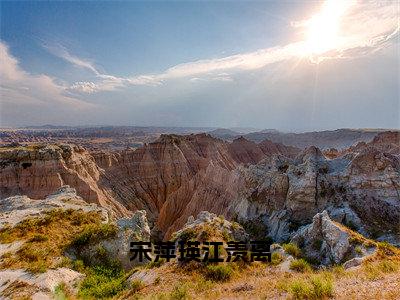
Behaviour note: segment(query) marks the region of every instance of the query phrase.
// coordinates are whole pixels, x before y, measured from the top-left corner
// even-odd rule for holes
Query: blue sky
[[[370,127],[399,128],[398,20],[399,8],[396,2],[356,2],[345,1],[239,1],[117,2],[109,1],[73,2],[1,2],[1,27],[0,116],[1,126],[39,125],[44,124],[87,125],[100,124],[121,125],[192,126],[223,127],[244,126],[297,131],[346,127]]]

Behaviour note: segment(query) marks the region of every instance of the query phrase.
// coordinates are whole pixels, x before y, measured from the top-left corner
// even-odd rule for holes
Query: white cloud
[[[8,113],[15,110],[19,107],[29,110],[29,107],[39,107],[45,115],[47,108],[54,112],[62,110],[75,112],[93,108],[96,106],[67,95],[65,86],[57,84],[52,78],[46,75],[34,75],[27,72],[20,67],[17,59],[10,54],[8,46],[3,42],[0,41],[0,97],[1,120],[13,118]]]
[[[100,73],[92,62],[88,60],[80,58],[71,54],[65,47],[59,44],[43,44],[43,47],[47,50],[52,54],[58,57],[63,59],[68,62],[78,67],[87,69],[91,71],[96,75],[100,75]]]

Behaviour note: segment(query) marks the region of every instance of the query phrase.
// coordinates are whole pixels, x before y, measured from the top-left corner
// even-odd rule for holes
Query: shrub
[[[134,291],[135,292],[136,292],[140,290],[144,287],[144,283],[139,279],[135,279],[137,280],[133,280],[130,284],[130,290]]]
[[[36,234],[28,241],[31,242],[43,242],[48,240],[49,239],[47,235],[40,234]]]
[[[290,264],[290,269],[299,272],[306,272],[311,270],[311,266],[310,265],[306,260],[302,259],[295,259],[297,260],[293,260]]]
[[[294,299],[308,299],[312,298],[312,292],[313,292],[311,287],[307,281],[303,279],[296,279],[291,283],[289,287],[289,291],[292,295]]]
[[[333,287],[333,281],[331,276],[316,275],[312,277],[311,278],[311,283],[313,291],[314,297],[315,298],[320,299],[326,297],[332,297],[334,288]]]
[[[293,257],[300,258],[302,254],[300,249],[296,244],[292,243],[282,244],[284,250],[289,254],[293,256]]]
[[[205,278],[214,281],[228,281],[233,275],[233,270],[231,266],[222,264],[220,265],[210,265],[206,266],[205,273]]]
[[[170,294],[169,297],[170,300],[182,300],[187,299],[189,298],[188,289],[186,285],[184,284],[179,284],[177,285],[176,285]]]
[[[360,255],[362,255],[363,252],[361,247],[360,246],[356,246],[355,248],[355,252]]]
[[[115,236],[117,232],[117,228],[114,224],[110,224],[106,224],[94,225],[90,225],[86,227],[85,228],[81,233],[77,235],[77,237],[73,240],[71,244],[74,246],[83,246],[92,242],[99,241],[97,240],[107,239]]]
[[[157,261],[150,261],[146,266],[146,268],[150,269],[153,268],[157,268],[161,266],[161,265],[165,263],[165,259],[160,259]]]
[[[319,275],[313,275],[309,280],[303,279],[296,279],[290,283],[288,290],[291,294],[294,299],[322,299],[333,296],[333,292],[334,290],[332,277],[321,274]]]
[[[61,283],[55,287],[54,294],[54,298],[57,300],[67,300],[71,298],[71,294],[66,285],[64,284],[66,283]]]
[[[87,275],[80,285],[78,295],[83,298],[93,298],[97,299],[108,298],[115,296],[126,288],[125,279],[124,273],[122,269],[118,264],[114,263],[109,265],[100,265],[94,266],[90,268],[86,268],[86,275]]]
[[[272,265],[277,265],[281,263],[284,259],[283,255],[281,253],[277,252],[273,252],[271,256],[271,261]]]

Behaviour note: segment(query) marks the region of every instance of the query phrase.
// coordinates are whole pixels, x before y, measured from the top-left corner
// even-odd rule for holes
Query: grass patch
[[[283,255],[281,253],[277,252],[273,252],[271,256],[271,264],[273,265],[277,265],[281,263],[284,259]]]
[[[290,269],[299,272],[306,272],[311,271],[311,267],[309,263],[306,260],[302,259],[295,259],[297,260],[293,260],[290,264]]]
[[[227,281],[231,279],[234,273],[234,271],[230,265],[224,264],[220,264],[218,265],[208,265],[205,267],[205,271],[204,275],[207,280],[222,282]]]
[[[54,299],[57,300],[65,300],[74,299],[71,292],[70,292],[65,284],[66,283],[62,283],[58,285],[57,285],[54,291]]]
[[[182,284],[177,284],[170,293],[168,299],[171,300],[182,300],[189,299],[189,295],[188,288],[186,284],[180,283]]]
[[[71,246],[81,247],[82,246],[102,240],[111,238],[115,236],[117,232],[117,227],[113,224],[105,223],[107,224],[96,224],[85,227],[84,230],[75,237],[71,244]]]
[[[334,286],[332,277],[325,274],[317,274],[319,275],[314,275],[307,279],[300,278],[292,281],[287,288],[293,299],[322,299],[332,297],[334,293]]]
[[[288,244],[283,244],[282,246],[286,253],[290,254],[291,255],[296,258],[300,258],[302,255],[302,253],[300,249],[296,244],[292,243],[286,243]]]
[[[144,287],[144,284],[142,280],[138,279],[136,279],[131,282],[129,286],[130,290],[134,292],[138,292],[140,290]]]
[[[157,268],[158,268],[167,261],[164,259],[160,259],[157,261],[151,261],[144,266],[148,269]]]
[[[45,213],[45,215],[24,220],[13,227],[5,227],[0,230],[0,243],[11,243],[17,241],[25,241],[22,247],[14,253],[4,258],[0,265],[0,269],[8,268],[13,269],[19,268],[26,269],[32,272],[43,272],[47,269],[57,267],[57,261],[60,257],[64,257],[64,251],[82,232],[86,232],[88,228],[98,228],[101,233],[105,225],[101,223],[101,216],[96,212],[86,212],[75,210],[65,210],[57,209]],[[107,224],[108,228],[112,225]]]
[[[84,272],[86,275],[85,279],[82,281],[79,287],[78,296],[87,299],[99,299],[110,298],[116,295],[121,292],[127,288],[126,281],[126,275],[119,264],[115,262],[111,262],[107,265],[98,265],[90,267],[85,268]],[[139,283],[135,284],[135,288],[139,288]]]
[[[362,248],[360,246],[356,246],[355,248],[355,252],[360,255],[364,254],[363,253]]]
[[[380,261],[370,262],[366,262],[363,266],[363,270],[365,275],[367,279],[371,280],[375,280],[382,277],[385,274],[397,272],[400,268],[400,262],[397,260],[384,259]]]

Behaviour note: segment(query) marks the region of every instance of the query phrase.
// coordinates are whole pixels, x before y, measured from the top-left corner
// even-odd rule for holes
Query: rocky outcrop
[[[65,284],[68,289],[72,291],[76,290],[77,283],[84,278],[83,274],[67,268],[50,269],[46,272],[41,274],[32,274],[22,270],[0,270],[0,293],[1,299],[34,299],[41,300],[54,299],[55,288],[61,284]]]
[[[356,253],[355,248],[356,242],[351,239],[351,232],[342,226],[331,220],[326,210],[322,212],[315,215],[312,223],[299,229],[294,235],[291,240],[291,242],[295,243],[301,247],[307,257],[324,265],[329,265],[342,263],[359,255]]]
[[[24,196],[17,196],[4,199],[0,204],[0,228],[6,226],[13,226],[28,218],[45,216],[46,212],[58,209],[63,210],[78,210],[86,213],[93,212],[97,212],[100,216],[101,222],[116,227],[115,233],[107,238],[76,244],[72,243],[67,250],[67,255],[74,259],[81,258],[86,259],[93,264],[97,262],[101,263],[108,259],[119,261],[124,268],[128,269],[134,265],[130,260],[130,241],[150,241],[150,228],[147,221],[146,215],[146,211],[137,211],[133,213],[132,217],[126,218],[115,219],[115,215],[111,211],[94,204],[90,204],[86,202],[80,197],[76,195],[76,191],[68,186],[64,186],[55,193],[42,200],[34,200]],[[1,255],[7,252],[16,252],[24,244],[20,240],[10,244],[0,244],[0,253]],[[101,256],[98,255],[101,249]]]
[[[90,242],[84,245],[73,246],[67,250],[68,255],[73,258],[82,258],[86,261],[90,262],[90,264],[102,263],[105,261],[112,261],[116,260],[121,263],[122,267],[127,270],[131,269],[138,262],[130,260],[131,256],[130,251],[130,242],[141,241],[143,242],[150,241],[150,228],[147,221],[146,215],[146,211],[136,211],[131,218],[126,218],[117,220],[116,223],[117,230],[114,236],[107,239],[97,240],[93,242]]]
[[[232,204],[233,215],[237,215],[239,219],[248,222],[252,220],[256,223],[263,222],[268,228],[267,234],[277,241],[285,241],[300,226],[310,223],[315,214],[327,209],[332,215],[334,219],[367,236],[376,238],[381,237],[389,241],[397,241],[396,236],[400,236],[400,174],[399,161],[397,157],[369,146],[358,153],[347,154],[333,159],[326,159],[318,148],[310,147],[293,159],[277,156],[263,160],[257,164],[241,170],[245,181],[245,191],[241,194],[240,199]]]
[[[43,215],[46,212],[56,209],[61,209],[68,210],[66,209],[80,210],[87,212],[95,211],[101,214],[103,222],[108,222],[111,217],[111,213],[107,210],[94,204],[88,203],[78,196],[75,189],[68,186],[63,186],[55,192],[47,197],[43,200],[39,200],[31,199],[26,196],[15,196],[4,199],[0,201],[0,228],[6,225],[13,226],[26,219]]]
[[[229,222],[222,217],[206,211],[201,211],[198,215],[196,219],[192,216],[188,218],[187,222],[182,229],[176,232],[172,235],[172,239],[177,241],[182,240],[187,241],[185,240],[194,239],[200,241],[208,241],[212,240],[219,241],[223,241],[227,242],[232,240],[241,241],[246,241],[249,239],[249,235],[245,231],[242,226],[235,222]]]

